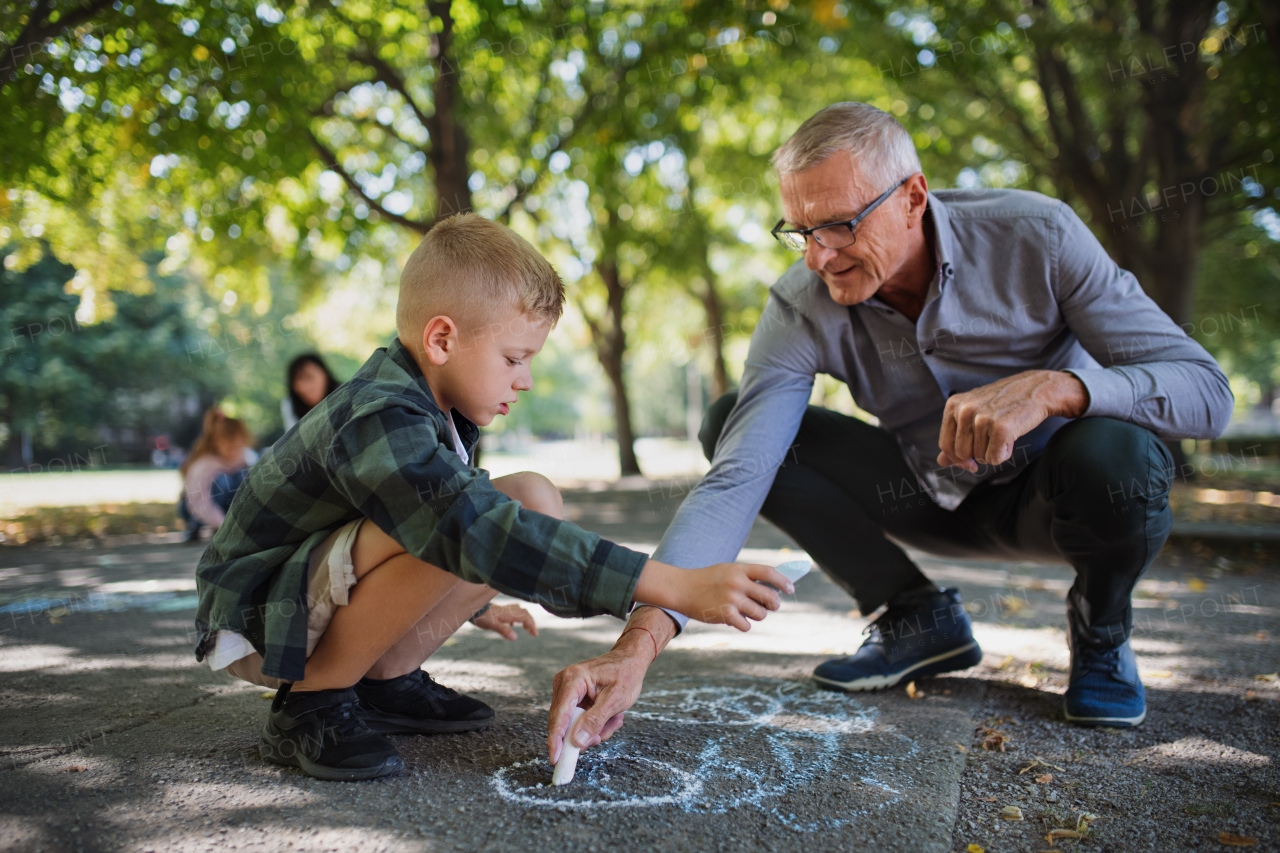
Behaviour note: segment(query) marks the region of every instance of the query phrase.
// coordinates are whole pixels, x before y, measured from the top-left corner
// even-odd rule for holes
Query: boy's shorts
[[[306,653],[309,658],[329,625],[338,606],[345,605],[349,602],[349,591],[357,582],[351,552],[359,530],[365,519],[357,519],[334,530],[309,556],[308,612]],[[227,672],[245,681],[265,687],[278,688],[286,682],[261,674],[262,657],[258,652],[253,652],[224,667]]]

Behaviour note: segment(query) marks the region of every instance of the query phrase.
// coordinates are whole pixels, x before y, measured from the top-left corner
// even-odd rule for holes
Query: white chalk
[[[560,759],[556,764],[553,773],[552,786],[562,786],[567,785],[573,780],[580,751],[578,747],[572,742],[571,738],[576,724],[585,711],[583,707],[575,707],[571,713],[571,720],[566,735]]]

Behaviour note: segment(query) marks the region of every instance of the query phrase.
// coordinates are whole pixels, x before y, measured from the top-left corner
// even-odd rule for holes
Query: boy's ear
[[[444,315],[438,315],[430,320],[424,328],[422,341],[424,354],[431,363],[438,366],[445,364],[451,355],[455,354],[459,348],[459,335],[457,326],[452,319]]]

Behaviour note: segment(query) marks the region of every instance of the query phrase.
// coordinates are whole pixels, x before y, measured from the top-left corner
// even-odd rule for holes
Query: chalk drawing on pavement
[[[561,789],[549,787],[549,766],[542,757],[502,767],[491,775],[491,785],[501,798],[526,806],[566,810],[672,807],[688,812],[721,813],[744,808],[760,811],[795,830],[831,828],[894,803],[903,796],[881,773],[916,752],[916,746],[892,727],[877,723],[878,710],[848,696],[834,696],[794,682],[744,678],[729,684],[696,683],[647,691],[627,714],[630,720],[683,728],[682,750],[670,749],[663,754],[637,755],[624,730],[609,741],[582,754],[574,784]],[[805,799],[833,786],[857,787],[857,807],[841,806],[836,816],[810,806],[806,817]],[[698,733],[691,745],[688,735],[690,729]]]

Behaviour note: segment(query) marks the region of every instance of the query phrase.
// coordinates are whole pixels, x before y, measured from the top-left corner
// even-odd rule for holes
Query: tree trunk
[[[453,23],[450,0],[433,0],[427,4],[430,14],[442,21],[442,30],[433,37],[431,51],[436,73],[433,89],[433,113],[427,127],[431,140],[428,156],[433,167],[437,200],[435,220],[457,213],[470,210],[472,206],[469,182],[469,139],[462,125],[457,121],[456,108],[460,100],[459,79],[459,66],[453,54]]]
[[[624,360],[627,343],[623,323],[626,284],[622,280],[618,269],[616,255],[610,253],[600,261],[599,271],[607,292],[606,316],[600,321],[588,320],[596,346],[597,356],[611,385],[611,395],[614,407],[621,476],[642,474],[633,448],[635,439],[624,373]]]

